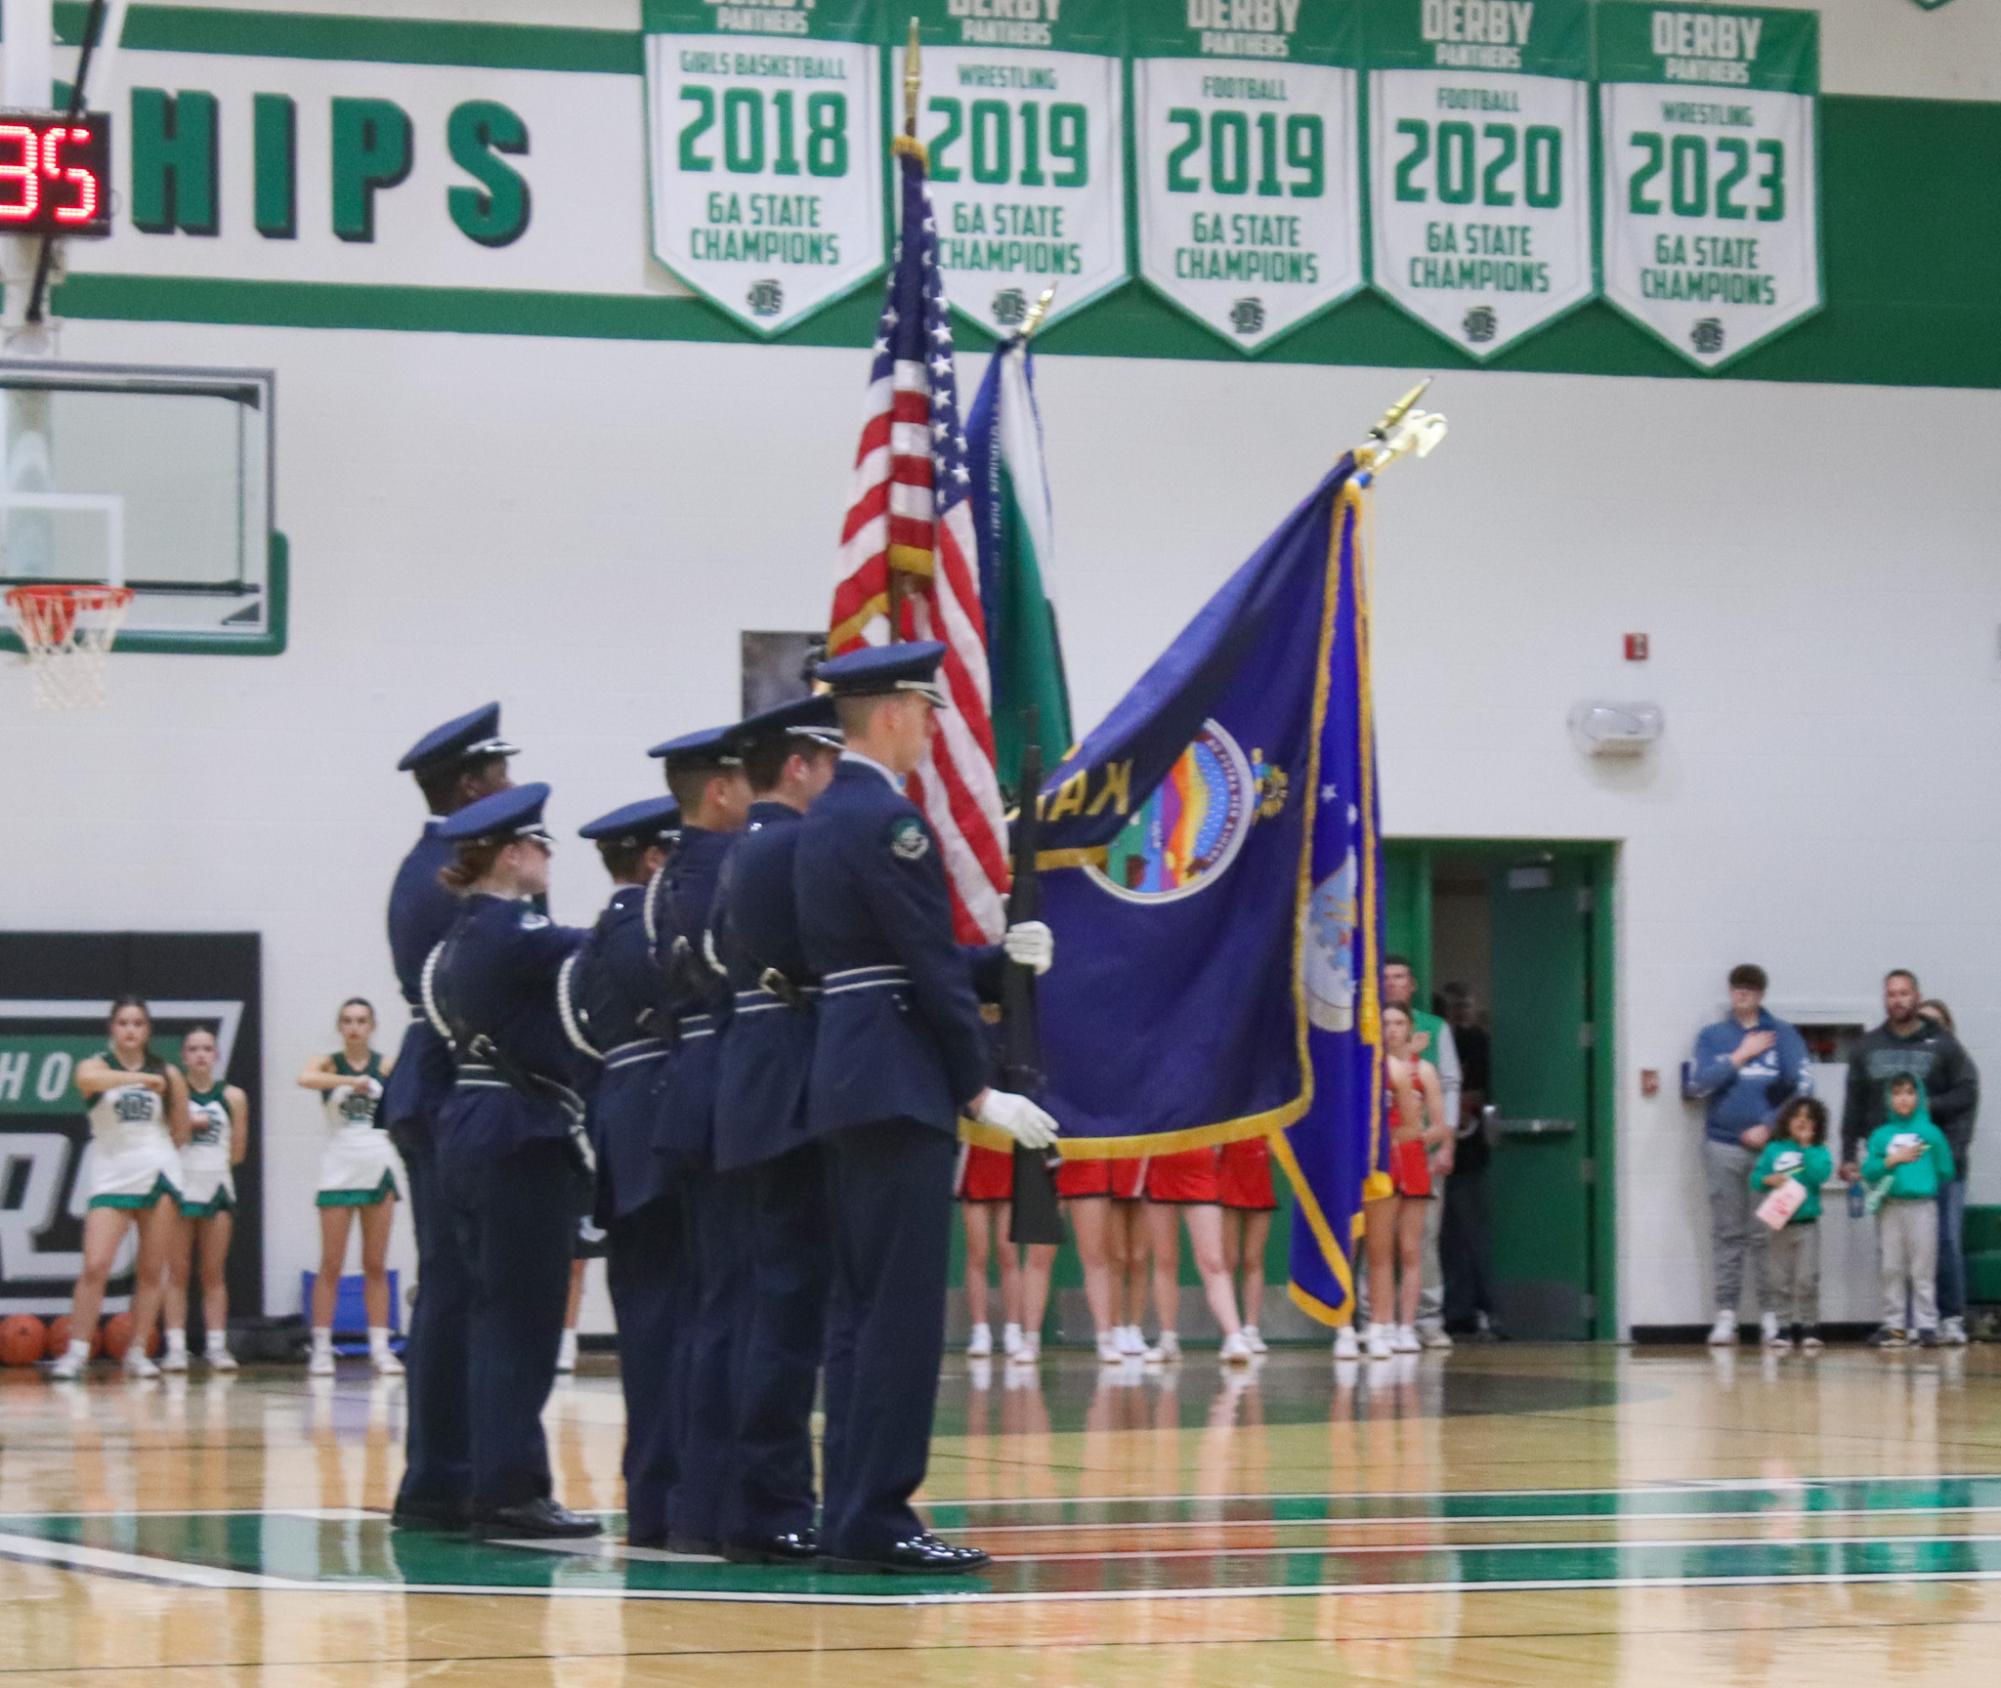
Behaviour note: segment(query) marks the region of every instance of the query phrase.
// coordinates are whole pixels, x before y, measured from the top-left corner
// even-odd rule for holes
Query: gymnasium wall
[[[2001,586],[1991,536],[2001,529],[2001,398],[1990,388],[1450,369],[1432,394],[1454,430],[1441,454],[1388,477],[1378,507],[1378,673],[1387,830],[1405,836],[1617,839],[1620,1323],[1696,1322],[1709,1312],[1697,1118],[1673,1096],[1674,1072],[1737,959],[1764,962],[1779,1012],[1874,1020],[1881,971],[1908,964],[1956,1008],[1977,1059],[2001,1076],[2001,896],[1989,863],[2001,819]],[[396,1003],[381,926],[385,886],[422,813],[393,760],[423,727],[491,695],[503,699],[522,777],[552,779],[559,831],[658,787],[647,743],[735,712],[740,628],[811,628],[823,614],[864,372],[858,347],[585,336],[552,307],[545,335],[172,319],[299,315],[242,295],[117,291],[111,273],[200,276],[196,241],[133,246],[123,233],[75,300],[61,349],[68,358],[271,367],[278,375],[278,513],[293,559],[289,650],[278,659],[138,656],[113,662],[111,706],[97,715],[30,716],[24,677],[0,666],[0,928],[256,929],[264,934],[266,1298],[283,1311],[317,1248],[309,1210],[323,1126],[292,1072],[329,1046],[334,1005],[353,991]],[[1084,319],[1039,362],[1061,547],[1055,577],[1080,718],[1095,719],[1328,464],[1425,366],[1094,355]],[[1930,100],[2001,100],[2001,18],[1973,0],[1928,14],[1906,0],[1831,0],[1822,7],[1828,93]],[[1657,701],[1667,713],[1662,745],[1633,766],[1586,762],[1569,743],[1564,714],[1583,698]],[[344,6],[320,0],[314,11],[633,29],[638,0]],[[556,861],[556,914],[585,922],[605,891],[593,852],[572,843]],[[591,237],[644,249],[633,206],[620,200]],[[1973,1199],[2001,1201],[2001,1150],[1975,1159]],[[1650,663],[1619,659],[1625,632],[1650,634]],[[639,79],[601,78],[637,109]],[[1640,1069],[1663,1073],[1663,1094],[1641,1097]],[[457,68],[469,90],[502,73]]]

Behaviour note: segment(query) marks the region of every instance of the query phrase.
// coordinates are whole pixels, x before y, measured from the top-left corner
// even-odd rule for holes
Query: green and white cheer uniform
[[[231,1120],[223,1084],[203,1093],[190,1089],[188,1106],[193,1129],[190,1141],[180,1152],[183,1177],[180,1204],[184,1217],[206,1218],[235,1210],[236,1200],[230,1158]]]
[[[322,1159],[317,1206],[371,1206],[398,1195],[391,1145],[386,1132],[374,1125],[384,1079],[379,1055],[371,1052],[365,1068],[356,1069],[339,1052],[331,1057],[335,1073],[356,1080],[323,1093],[330,1134]]]
[[[166,1123],[164,1093],[137,1084],[115,1086],[93,1097],[86,1112],[91,1128],[88,1206],[144,1210],[166,1195],[179,1199],[183,1183],[182,1161]],[[153,1074],[164,1074],[165,1062],[148,1054],[141,1070]],[[108,1048],[98,1055],[110,1068],[128,1071]]]

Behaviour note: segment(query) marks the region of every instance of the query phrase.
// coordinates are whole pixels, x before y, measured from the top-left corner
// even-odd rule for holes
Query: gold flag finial
[[[1025,341],[1033,337],[1044,321],[1052,305],[1056,292],[1056,286],[1052,284],[1044,290],[1025,318],[1020,337]]]
[[[917,135],[919,101],[921,88],[921,50],[919,20],[914,14],[909,20],[904,78],[905,133],[913,138]]]
[[[1386,441],[1424,395],[1432,383],[1433,378],[1427,377],[1406,393],[1387,410],[1379,421],[1370,431],[1370,438],[1379,441]]]
[[[1367,439],[1353,452],[1357,468],[1361,471],[1360,484],[1367,486],[1382,469],[1409,453],[1424,458],[1446,437],[1447,421],[1442,415],[1415,409],[1418,400],[1422,398],[1432,383],[1429,377],[1398,399],[1369,431]]]

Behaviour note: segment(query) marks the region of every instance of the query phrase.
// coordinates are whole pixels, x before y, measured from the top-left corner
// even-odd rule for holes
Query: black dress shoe
[[[479,1539],[545,1538],[550,1539],[586,1538],[600,1534],[603,1526],[597,1516],[569,1511],[548,1497],[539,1497],[525,1502],[480,1513],[473,1521],[472,1534]]]
[[[392,1512],[390,1520],[392,1527],[398,1530],[414,1532],[446,1533],[463,1532],[472,1520],[469,1505],[437,1502],[411,1502],[397,1506]]]
[[[817,1560],[819,1553],[817,1533],[812,1527],[799,1530],[780,1532],[743,1540],[723,1547],[723,1557],[732,1563],[771,1565],[811,1563]]]
[[[666,1547],[674,1553],[693,1556],[716,1558],[722,1557],[723,1551],[719,1543],[690,1533],[670,1530],[666,1539]]]
[[[649,1549],[665,1549],[667,1545],[667,1537],[664,1531],[633,1531],[629,1529],[626,1543],[627,1547]]]
[[[894,1543],[879,1555],[828,1557],[820,1562],[823,1569],[848,1574],[959,1574],[973,1571],[989,1564],[989,1554],[978,1548],[949,1543],[927,1531],[917,1536]]]

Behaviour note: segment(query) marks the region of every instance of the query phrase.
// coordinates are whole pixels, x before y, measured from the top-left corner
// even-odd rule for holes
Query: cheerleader
[[[132,1332],[124,1363],[128,1376],[157,1378],[160,1369],[145,1354],[163,1294],[167,1266],[179,1227],[177,1201],[183,1184],[179,1147],[188,1137],[187,1083],[177,1069],[148,1051],[152,1025],[149,1007],[139,996],[121,996],[111,1007],[108,1048],[79,1064],[74,1081],[87,1100],[91,1133],[88,1207],[84,1226],[83,1265],[70,1308],[72,1339],[65,1354],[51,1364],[48,1375],[59,1380],[75,1379],[88,1362],[108,1281],[129,1226],[138,1224],[139,1242],[131,1310]]]
[[[297,1079],[300,1087],[322,1093],[329,1135],[322,1158],[316,1202],[320,1212],[321,1258],[313,1289],[310,1376],[332,1376],[335,1370],[332,1341],[335,1306],[354,1216],[360,1212],[365,1307],[372,1367],[377,1375],[400,1376],[405,1369],[390,1349],[390,1304],[387,1258],[398,1189],[390,1140],[376,1125],[377,1108],[394,1061],[386,1063],[370,1044],[377,1024],[371,1003],[355,996],[341,1004],[336,1023],[344,1048],[311,1061]]]
[[[228,1296],[224,1270],[232,1238],[236,1199],[232,1171],[246,1157],[248,1137],[247,1094],[239,1087],[221,1083],[215,1069],[220,1049],[215,1032],[200,1026],[184,1036],[181,1053],[188,1090],[189,1138],[181,1153],[183,1184],[178,1201],[183,1224],[170,1258],[165,1297],[165,1352],[161,1364],[165,1372],[185,1372],[189,1364],[185,1330],[191,1280],[199,1257],[205,1333],[205,1361],[213,1371],[235,1371],[238,1365],[227,1347]]]
[[[1179,1234],[1184,1218],[1207,1302],[1224,1336],[1219,1357],[1227,1364],[1247,1364],[1254,1354],[1242,1331],[1234,1288],[1224,1252],[1219,1149],[1204,1147],[1148,1158],[1145,1175],[1146,1225],[1151,1257],[1156,1310],[1161,1322],[1161,1338],[1145,1355],[1150,1364],[1167,1364],[1178,1360]]]
[[[1408,1008],[1386,1003],[1381,1012],[1387,1075],[1385,1098],[1392,1197],[1368,1203],[1365,1212],[1371,1310],[1368,1350],[1371,1359],[1387,1359],[1394,1353],[1418,1353],[1422,1347],[1414,1329],[1422,1284],[1422,1248],[1429,1201],[1435,1199],[1428,1158],[1432,1149],[1453,1139],[1437,1068],[1411,1050],[1413,1022]]]
[[[1237,1285],[1246,1344],[1255,1355],[1268,1351],[1258,1328],[1266,1286],[1264,1265],[1268,1238],[1277,1204],[1269,1141],[1261,1136],[1227,1143],[1222,1147],[1219,1176],[1226,1268]]]
[[[1057,1189],[1076,1238],[1087,1303],[1094,1321],[1099,1362],[1109,1365],[1144,1356],[1147,1347],[1140,1333],[1145,1293],[1145,1248],[1140,1199],[1145,1163],[1143,1159],[1066,1158],[1057,1171]]]
[[[1012,1192],[1012,1154],[972,1144],[961,1144],[957,1189],[965,1240],[965,1290],[971,1327],[966,1352],[969,1359],[989,1358],[993,1352],[990,1307],[989,1267],[999,1238],[999,1285],[1004,1324],[1003,1344],[1005,1356],[1013,1360],[1023,1348],[1022,1289],[1019,1253],[1006,1239],[1006,1218]]]

